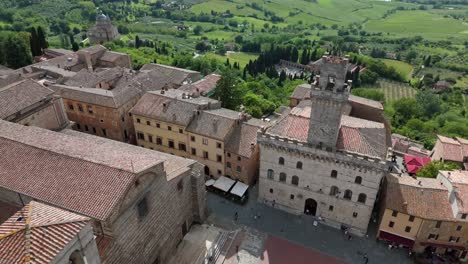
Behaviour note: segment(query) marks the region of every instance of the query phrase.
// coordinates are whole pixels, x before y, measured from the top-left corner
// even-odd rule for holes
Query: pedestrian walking
[[[369,261],[369,259],[366,255],[364,258],[364,264],[367,264]]]
[[[238,212],[235,212],[234,217],[234,219],[237,223],[238,217]]]

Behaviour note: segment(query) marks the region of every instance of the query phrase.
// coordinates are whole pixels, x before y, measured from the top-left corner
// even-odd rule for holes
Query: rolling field
[[[410,37],[419,35],[431,40],[464,40],[468,39],[468,24],[465,24],[461,21],[451,18],[447,18],[440,15],[418,10],[419,11],[400,11],[387,17],[386,19],[370,20],[365,26],[366,30],[374,32],[386,32],[391,35],[398,37]]]
[[[382,90],[385,95],[386,102],[390,102],[398,99],[407,97],[411,98],[414,97],[417,91],[413,88],[407,84],[389,80],[384,79],[380,79],[375,85],[364,87],[365,88],[370,88],[375,89]]]
[[[413,66],[407,63],[401,61],[388,59],[382,59],[383,62],[388,66],[394,67],[401,75],[405,77],[406,80],[409,80],[413,71]]]
[[[229,58],[231,64],[232,64],[237,61],[242,69],[246,64],[248,64],[249,60],[253,60],[257,58],[258,54],[251,53],[235,52],[230,52],[225,55],[227,56],[222,56],[217,54],[211,53],[207,53],[204,55],[208,58],[214,58],[222,62],[226,62],[226,59]]]

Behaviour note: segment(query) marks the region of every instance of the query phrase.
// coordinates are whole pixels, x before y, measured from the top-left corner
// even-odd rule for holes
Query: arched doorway
[[[205,175],[209,176],[210,174],[210,170],[208,166],[206,166],[205,165],[204,170]]]
[[[313,199],[310,198],[305,201],[304,214],[309,215],[315,216],[316,215],[317,207],[317,202]]]

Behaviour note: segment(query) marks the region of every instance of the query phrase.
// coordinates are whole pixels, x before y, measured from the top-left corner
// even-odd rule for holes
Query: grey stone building
[[[387,173],[387,161],[389,136],[387,124],[381,115],[383,107],[380,103],[361,98],[350,98],[351,81],[346,81],[348,62],[346,58],[325,56],[319,72],[309,90],[310,97],[302,100],[271,127],[258,134],[258,142],[260,146],[260,160],[259,201],[295,214],[304,214],[314,216],[325,224],[338,228],[346,228],[354,234],[363,235],[367,232],[367,228],[378,193],[382,177]],[[360,111],[353,111],[355,106]]]
[[[5,154],[0,156],[0,202],[20,207],[33,200],[87,217],[91,223],[102,263],[165,263],[189,229],[193,222],[203,222],[206,213],[204,179],[201,173],[201,165],[195,161],[71,130],[60,133],[34,127],[28,127],[0,120],[0,152]],[[0,252],[5,250],[0,243]]]
[[[91,27],[88,31],[88,35],[89,39],[91,45],[98,44],[103,44],[103,43],[111,41],[119,37],[119,34],[117,29],[111,22],[110,18],[102,13],[100,13],[97,17],[95,26]]]

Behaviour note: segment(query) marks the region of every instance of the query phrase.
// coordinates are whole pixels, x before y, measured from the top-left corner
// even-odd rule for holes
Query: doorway
[[[313,199],[310,198],[305,201],[304,214],[309,215],[315,216],[316,215],[317,207],[317,202]]]

